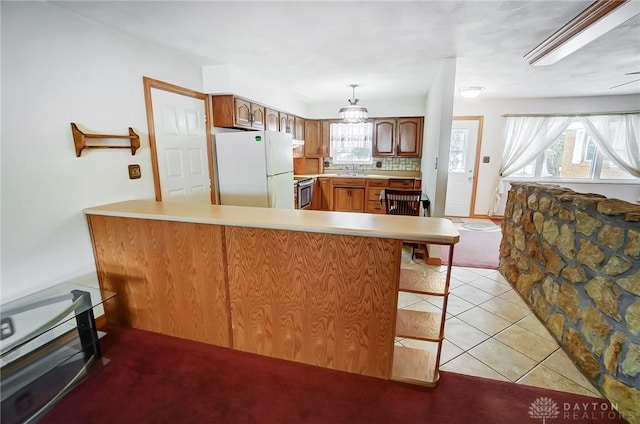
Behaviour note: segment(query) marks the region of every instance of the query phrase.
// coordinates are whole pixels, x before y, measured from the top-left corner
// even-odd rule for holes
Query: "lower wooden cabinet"
[[[320,210],[325,210],[329,211],[333,209],[333,198],[331,179],[329,178],[319,178],[318,181],[317,186],[319,189],[319,201],[318,205]]]
[[[380,196],[382,191],[389,186],[389,179],[367,179],[367,199],[366,212],[369,213],[386,214],[386,209],[384,203],[380,201]]]
[[[365,188],[357,188],[337,187],[333,189],[334,196],[333,197],[333,211],[356,212],[365,212]]]
[[[386,214],[385,203],[380,201],[381,192],[386,188],[398,188],[407,189],[420,188],[420,180],[412,178],[353,178],[319,177],[316,183],[314,198],[311,208],[317,210],[373,213],[378,214]]]

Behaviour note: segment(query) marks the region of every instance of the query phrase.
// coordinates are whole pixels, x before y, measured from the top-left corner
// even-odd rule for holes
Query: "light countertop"
[[[450,220],[443,218],[404,216],[396,216],[362,213],[277,209],[253,207],[159,202],[151,200],[131,200],[122,202],[88,208],[84,210],[84,214],[132,218],[236,226],[347,235],[396,239],[437,244],[453,244],[459,242],[459,234]]]
[[[340,171],[342,172],[315,174],[296,174],[295,177],[307,177],[316,178],[320,177],[331,178],[356,178],[379,179],[421,179],[421,176],[419,172],[398,171],[369,171],[365,174],[361,174],[354,172],[352,173],[348,171]]]

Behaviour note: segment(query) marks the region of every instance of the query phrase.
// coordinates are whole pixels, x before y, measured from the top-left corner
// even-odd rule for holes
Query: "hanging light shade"
[[[342,122],[349,123],[357,123],[366,122],[368,118],[368,112],[366,108],[357,105],[359,99],[355,99],[355,88],[359,85],[355,84],[351,84],[353,92],[352,99],[348,100],[350,105],[339,110],[339,118]]]

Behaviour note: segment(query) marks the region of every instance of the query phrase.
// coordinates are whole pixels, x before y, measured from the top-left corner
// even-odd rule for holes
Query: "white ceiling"
[[[154,45],[200,65],[228,64],[259,75],[274,86],[294,90],[307,103],[334,101],[351,97],[350,83],[361,84],[355,93],[365,104],[367,98],[386,98],[425,95],[439,64],[445,58],[457,57],[456,87],[483,86],[485,98],[528,98],[640,94],[640,81],[613,89],[609,88],[640,77],[624,73],[640,71],[640,14],[568,57],[549,67],[530,67],[522,57],[587,7],[593,1],[393,1],[225,1],[64,1],[55,3],[78,14]],[[640,0],[632,1],[640,13]]]

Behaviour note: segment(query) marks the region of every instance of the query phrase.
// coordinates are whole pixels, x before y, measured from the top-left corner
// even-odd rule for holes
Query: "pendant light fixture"
[[[353,92],[352,99],[348,100],[350,105],[339,110],[339,117],[342,123],[357,123],[366,122],[368,118],[368,112],[366,108],[357,105],[359,99],[355,99],[355,88],[359,86],[356,84],[351,84]]]

